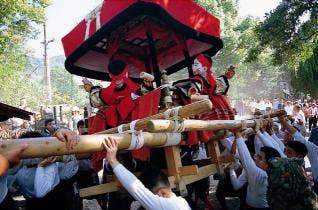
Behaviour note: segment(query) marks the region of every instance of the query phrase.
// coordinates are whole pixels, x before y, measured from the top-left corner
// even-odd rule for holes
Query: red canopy
[[[62,39],[63,44],[66,57],[65,66],[70,73],[91,78],[103,80],[109,80],[107,67],[110,59],[122,59],[128,64],[130,77],[138,78],[140,71],[144,71],[156,74],[155,67],[159,70],[165,69],[169,75],[189,65],[193,57],[200,53],[205,53],[212,56],[224,46],[220,37],[220,24],[218,19],[206,11],[192,0],[105,0],[102,4],[93,11]]]

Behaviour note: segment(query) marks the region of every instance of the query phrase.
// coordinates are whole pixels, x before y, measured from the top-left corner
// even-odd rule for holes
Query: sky
[[[82,20],[92,10],[103,1],[101,0],[51,0],[51,5],[46,9],[47,25],[47,40],[55,39],[49,45],[48,53],[50,57],[58,55],[64,55],[61,39],[64,36]],[[263,19],[266,12],[268,12],[273,9],[278,5],[281,0],[239,0],[239,16],[242,17],[249,15]],[[43,41],[43,35],[42,33],[38,35],[38,40],[29,40],[27,44],[28,48],[32,51],[35,57],[43,57],[43,45],[39,44]],[[37,29],[41,31],[43,27],[39,26]]]

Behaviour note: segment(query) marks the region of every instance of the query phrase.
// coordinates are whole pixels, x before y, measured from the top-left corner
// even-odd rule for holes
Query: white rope
[[[144,144],[144,138],[142,134],[142,132],[137,132],[139,133],[131,133],[131,142],[129,147],[128,150],[136,150],[142,148]]]
[[[179,106],[172,109],[169,109],[164,112],[163,111],[164,119],[171,120],[173,120],[175,122],[173,130],[173,132],[183,132],[185,128],[183,119],[181,119],[179,115],[179,111],[181,107],[182,106]]]
[[[184,120],[175,120],[175,127],[174,132],[178,132],[179,133],[184,132],[185,129]]]
[[[122,134],[123,132],[123,125],[119,125],[117,128],[119,134]]]
[[[87,40],[89,38],[89,34],[90,30],[91,19],[88,19],[86,22],[86,28],[84,40]]]
[[[129,127],[130,125],[130,132],[136,133],[134,132],[136,132],[135,125],[136,127],[136,122],[139,120],[134,120],[131,122],[130,123]]]
[[[167,139],[166,143],[162,146],[169,146],[178,145],[181,141],[181,134],[179,133],[166,133]]]
[[[100,29],[101,25],[100,21],[100,17],[101,11],[99,10],[96,14],[95,19],[96,17],[96,31]]]
[[[173,119],[175,119],[179,118],[179,111],[181,107],[182,106],[177,106],[179,107],[176,107],[172,109],[173,111],[173,117],[172,115]]]
[[[131,142],[129,147],[128,150],[136,150],[142,148],[144,144],[144,138],[141,131],[139,132],[135,129],[136,123],[139,120],[135,120],[131,122],[129,126],[130,126],[130,130],[129,131],[131,134]]]
[[[182,106],[177,106],[179,107],[174,107],[176,108],[169,109],[163,112],[164,116],[164,118],[168,120],[169,119],[175,119],[179,118],[179,111]]]
[[[99,5],[91,12],[85,17],[86,27],[84,41],[88,39],[89,38],[90,26],[92,20],[95,19],[96,21],[96,32],[101,26],[100,18],[101,12],[101,8],[102,10],[103,3]]]
[[[166,120],[170,119],[171,111],[173,110],[169,109],[163,112],[164,118],[164,119],[168,119]]]
[[[168,87],[172,87],[171,86],[170,84],[164,84],[165,85],[161,85],[159,88],[159,89],[163,89]]]

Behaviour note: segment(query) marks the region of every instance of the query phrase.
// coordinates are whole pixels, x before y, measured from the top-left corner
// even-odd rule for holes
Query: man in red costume
[[[108,87],[104,88],[98,86],[94,86],[88,81],[83,81],[85,90],[90,93],[90,102],[93,107],[99,108],[99,112],[90,120],[89,130],[89,134],[91,134],[102,131],[108,128],[116,127],[120,124],[127,123],[131,121],[131,113],[136,105],[135,100],[140,96],[136,95],[139,90],[139,86],[128,78],[128,69],[123,61],[119,60],[112,60],[108,66],[109,74],[112,80],[110,85]],[[94,169],[98,172],[102,167],[102,161],[105,156],[104,152],[93,154],[92,162]]]
[[[185,105],[191,103],[191,96],[196,95],[206,95],[211,100],[213,107],[210,112],[197,116],[197,119],[206,120],[219,120],[234,119],[234,115],[232,109],[229,104],[226,95],[229,88],[228,79],[231,79],[235,73],[235,67],[230,67],[222,76],[215,79],[212,73],[212,58],[202,55],[198,55],[194,61],[192,67],[194,75],[192,78],[178,81],[173,84],[175,88],[176,97],[182,105]],[[194,157],[193,156],[197,151],[199,141],[206,142],[215,134],[211,131],[190,131],[187,136],[187,145],[181,146],[182,164],[197,164],[193,162]],[[192,208],[196,208],[196,204],[192,199],[192,193],[195,192],[195,197],[201,199],[205,204],[207,209],[214,209],[212,204],[208,197],[209,191],[209,179],[203,179],[198,182],[193,183],[187,186],[189,195],[187,199]]]
[[[206,115],[203,115],[204,119],[215,120],[225,120],[229,119],[234,120],[234,114],[226,96],[222,94],[216,93],[216,91],[218,84],[211,70],[212,66],[212,59],[200,53],[194,61],[192,66],[194,74],[196,79],[201,79],[203,87],[202,88],[202,94],[208,95],[213,105],[213,110]]]
[[[213,75],[211,68],[212,68],[212,59],[209,57],[201,54],[196,57],[192,66],[194,76],[190,79],[194,85],[189,89],[187,94],[189,95],[188,100],[182,100],[185,104],[190,103],[190,95],[196,95],[198,94],[203,95],[207,95],[211,101],[213,105],[212,111],[201,115],[197,119],[206,120],[223,120],[234,119],[234,114],[232,109],[228,102],[227,98],[226,93],[229,87],[228,83],[217,82],[217,81]],[[196,132],[198,131],[188,132],[188,145],[194,145],[201,141],[206,142],[214,135],[212,131],[204,131]],[[227,78],[229,79],[234,76],[231,72],[231,77]],[[196,86],[198,88],[192,88]]]
[[[109,63],[108,68],[111,79],[111,83],[107,88],[95,87],[86,79],[83,80],[85,89],[90,95],[90,100],[91,106],[99,109],[98,113],[89,120],[89,134],[91,134],[102,131],[106,129],[115,127],[121,124],[129,123],[133,120],[145,117],[144,115],[157,113],[160,98],[160,90],[152,92],[158,92],[157,98],[158,102],[156,103],[148,97],[155,97],[154,93],[153,94],[149,93],[153,88],[152,86],[153,76],[144,72],[140,74],[141,85],[131,80],[128,76],[128,69],[123,61],[119,60],[114,60]],[[149,157],[149,148],[143,146],[142,148],[126,153],[120,155],[121,160],[128,169],[133,170],[144,165]],[[129,198],[120,193],[110,194],[108,209],[127,209],[129,204]],[[95,153],[92,157],[92,165],[95,171],[97,172],[101,170],[103,166],[103,160],[105,157],[105,151]],[[145,104],[145,100],[158,105],[154,105],[155,109],[151,108],[150,104]],[[110,172],[108,167],[104,164],[104,175]],[[121,197],[124,196],[126,202],[122,202]],[[106,175],[103,180],[107,182]],[[142,95],[147,93],[147,97]],[[146,105],[147,107],[143,109]]]

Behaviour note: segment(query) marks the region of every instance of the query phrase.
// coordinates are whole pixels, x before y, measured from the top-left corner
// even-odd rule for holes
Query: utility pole
[[[46,25],[44,22],[43,26],[44,34],[44,41],[40,43],[43,44],[44,48],[44,85],[47,97],[46,100],[47,100],[50,105],[52,101],[51,81],[51,74],[49,65],[48,54],[48,44],[54,42],[54,39],[47,41],[46,32]]]

